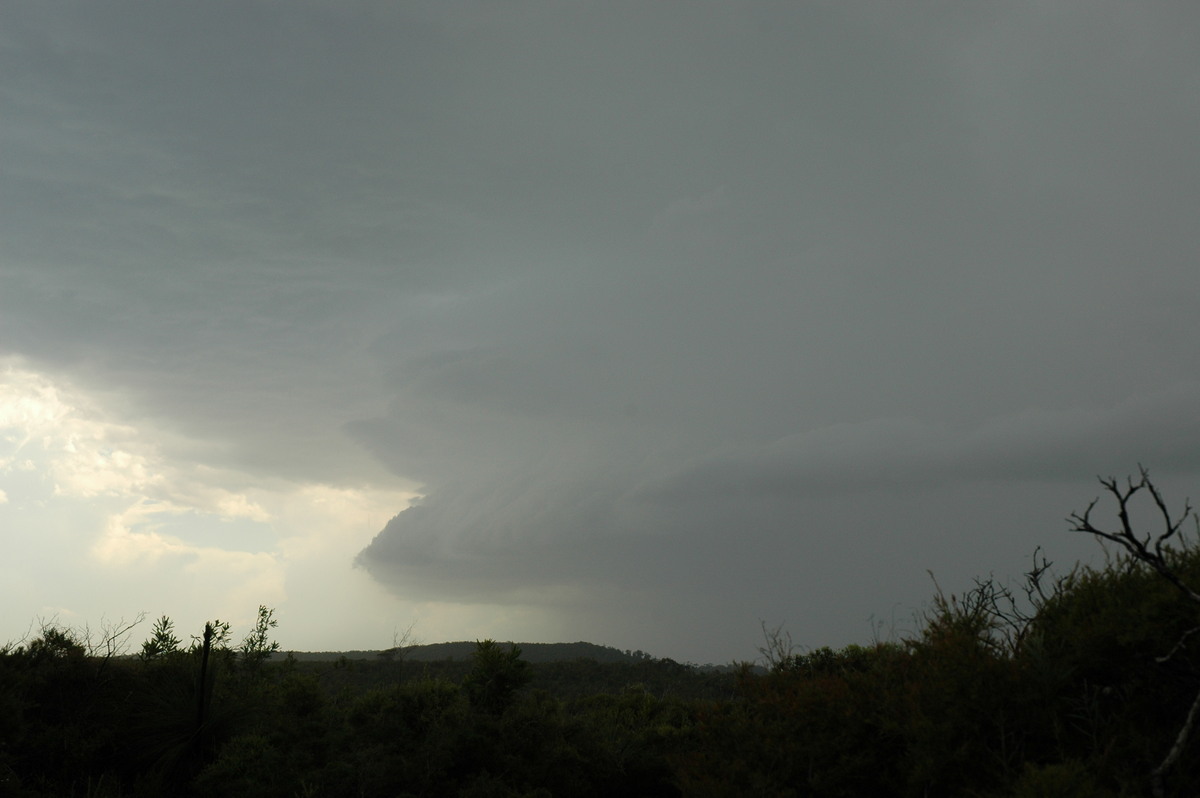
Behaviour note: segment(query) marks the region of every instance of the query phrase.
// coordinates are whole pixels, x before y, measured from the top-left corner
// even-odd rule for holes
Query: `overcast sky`
[[[1177,504],[1200,483],[1200,15],[1194,2],[549,2],[8,2],[0,15],[0,641],[18,639],[39,616],[77,625],[167,613],[190,635],[208,618],[231,619],[244,634],[259,603],[275,607],[285,649],[383,648],[411,625],[415,639],[585,640],[703,663],[755,658],[763,621],[808,647],[905,634],[938,583],[959,591],[977,575],[1022,573],[1038,544],[1063,568],[1099,552],[1062,520],[1097,496],[1096,474],[1131,474],[1143,462]]]

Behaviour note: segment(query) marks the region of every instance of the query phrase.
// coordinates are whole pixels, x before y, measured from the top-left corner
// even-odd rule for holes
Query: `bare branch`
[[[1200,711],[1200,692],[1198,692],[1190,708],[1184,724],[1180,730],[1171,749],[1161,764],[1154,769],[1151,774],[1152,791],[1156,798],[1163,798],[1165,794],[1164,778],[1166,772],[1179,758],[1194,726],[1197,716]]]
[[[789,632],[785,631],[782,624],[772,628],[768,628],[765,621],[759,621],[764,637],[764,645],[758,649],[768,669],[775,670],[785,665],[794,657],[796,647]]]
[[[1091,521],[1091,514],[1100,499],[1093,500],[1082,514],[1073,512],[1068,518],[1073,530],[1090,534],[1098,538],[1116,543],[1129,554],[1134,561],[1147,564],[1193,601],[1200,605],[1200,594],[1184,583],[1173,570],[1168,560],[1167,542],[1176,535],[1184,522],[1196,516],[1190,503],[1185,501],[1185,507],[1179,518],[1174,521],[1161,495],[1150,479],[1149,472],[1140,466],[1140,480],[1135,483],[1130,477],[1123,489],[1115,478],[1099,479],[1100,483],[1116,499],[1121,529],[1114,531],[1100,529]],[[1164,519],[1165,529],[1157,538],[1151,536],[1139,537],[1135,532],[1130,519],[1129,508],[1131,499],[1141,490],[1147,490]]]
[[[1169,510],[1160,492],[1149,480],[1148,475],[1143,468],[1143,477],[1156,505],[1160,512],[1166,529],[1155,541],[1155,550],[1157,554],[1161,555],[1163,551],[1163,545],[1178,533],[1184,522],[1193,515],[1193,509],[1189,501],[1185,501],[1184,508],[1177,519],[1173,521]]]
[[[1126,487],[1120,487],[1115,478],[1099,479],[1100,483],[1117,501],[1120,529],[1116,531],[1099,529],[1091,520],[1091,514],[1099,499],[1093,500],[1082,514],[1073,512],[1068,519],[1073,525],[1073,530],[1088,533],[1098,538],[1116,543],[1130,556],[1130,565],[1146,564],[1193,602],[1200,605],[1200,593],[1184,582],[1172,567],[1170,543],[1188,519],[1193,519],[1200,531],[1200,521],[1189,502],[1185,501],[1184,510],[1174,518],[1160,492],[1151,480],[1147,469],[1139,464],[1140,479],[1135,483],[1131,477],[1126,480]],[[1200,714],[1200,692],[1198,692],[1169,752],[1163,760],[1150,774],[1153,794],[1158,798],[1164,795],[1164,776],[1179,758]],[[1156,536],[1148,534],[1140,538],[1134,531],[1129,513],[1130,502],[1136,494],[1146,489],[1163,520],[1163,531]],[[1199,626],[1184,633],[1169,653],[1156,659],[1160,663],[1165,663],[1186,646],[1190,637],[1200,631]]]
[[[1182,634],[1180,638],[1172,649],[1168,654],[1158,657],[1154,660],[1159,664],[1165,664],[1181,651],[1186,649],[1188,639],[1195,634],[1200,632],[1200,626],[1188,630]]]
[[[1026,581],[1022,588],[1030,605],[1036,609],[1049,601],[1050,597],[1046,595],[1042,585],[1043,578],[1052,568],[1053,562],[1047,560],[1042,552],[1039,545],[1032,554],[1032,569],[1024,574]]]
[[[88,636],[89,654],[107,659],[124,654],[128,650],[129,636],[132,630],[143,622],[145,618],[145,612],[140,612],[133,621],[127,622],[122,618],[112,622],[102,618],[99,638],[95,644],[91,643],[90,634]]]

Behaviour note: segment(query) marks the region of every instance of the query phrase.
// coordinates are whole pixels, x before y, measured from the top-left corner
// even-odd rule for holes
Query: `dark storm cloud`
[[[409,598],[558,604],[595,629],[649,643],[668,626],[679,649],[717,658],[734,643],[707,643],[700,616],[750,633],[780,606],[844,606],[826,621],[801,612],[812,636],[848,634],[869,614],[925,595],[925,568],[965,574],[1011,566],[1060,526],[1094,473],[1148,466],[1181,475],[1195,472],[1200,280],[1195,233],[1200,197],[1200,71],[1194,57],[1199,15],[1185,6],[1055,2],[939,9],[883,3],[577,4],[360,4],[164,6],[16,5],[2,42],[5,168],[0,336],[5,347],[129,393],[131,406],[210,439],[240,464],[318,479],[379,479],[377,464],[424,486],[425,499],[390,522],[358,559],[376,579]]]
[[[872,21],[817,14],[803,19],[828,37],[811,48],[770,48],[774,35],[742,30],[737,66],[708,67],[738,88],[712,101],[702,135],[680,131],[679,150],[694,142],[716,156],[675,174],[678,194],[661,198],[616,242],[559,255],[560,274],[438,310],[456,346],[398,362],[396,417],[359,426],[401,470],[427,468],[426,502],[394,519],[360,559],[378,577],[404,591],[528,601],[531,587],[587,583],[684,591],[709,611],[748,592],[788,607],[787,591],[762,586],[788,580],[769,559],[804,563],[804,542],[856,529],[853,546],[915,567],[962,566],[974,551],[1019,558],[1057,525],[1093,473],[1132,468],[1139,460],[1191,473],[1196,449],[1194,324],[1185,303],[1198,286],[1187,265],[1196,248],[1178,224],[1194,213],[1194,191],[1173,169],[1195,176],[1192,161],[1146,163],[1162,182],[1131,177],[1127,154],[1134,141],[1183,155],[1192,145],[1172,129],[1197,117],[1178,67],[1151,98],[1144,96],[1162,53],[1145,52],[1143,20],[1133,35],[1078,8],[1096,34],[1080,38],[1070,16],[1041,20],[1055,30],[1021,39],[1021,23],[1003,15],[962,20],[918,40],[919,26],[892,35]],[[1021,41],[1027,63],[1015,74],[979,75],[1010,35]],[[938,546],[937,525],[975,527],[966,550]],[[1044,513],[1041,519],[996,507],[1003,493]],[[1114,111],[1126,92],[1141,112]],[[719,136],[710,124],[722,107],[728,114]],[[1020,515],[1028,530],[1007,534]],[[1162,106],[1163,125],[1145,123]]]

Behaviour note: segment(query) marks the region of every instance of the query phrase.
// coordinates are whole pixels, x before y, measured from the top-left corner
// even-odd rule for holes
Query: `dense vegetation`
[[[768,667],[709,673],[665,660],[526,662],[519,647],[482,641],[467,661],[415,662],[401,656],[305,662],[273,659],[272,612],[262,607],[256,629],[234,646],[226,624],[212,623],[189,646],[180,643],[168,618],[158,620],[137,657],[117,657],[109,639],[90,649],[80,634],[48,625],[35,638],[0,652],[0,796],[659,796],[1111,796],[1200,794],[1200,755],[1187,739],[1200,681],[1200,656],[1189,636],[1200,624],[1200,604],[1187,595],[1188,585],[1200,585],[1200,548],[1182,542],[1177,523],[1172,532],[1138,539],[1159,562],[1126,545],[1101,568],[1079,567],[1056,579],[1041,560],[1015,589],[987,578],[959,597],[936,593],[921,628],[910,639],[796,653],[781,632],[770,632],[763,653]]]

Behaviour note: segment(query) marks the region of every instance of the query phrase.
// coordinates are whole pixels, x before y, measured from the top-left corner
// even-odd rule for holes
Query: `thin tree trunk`
[[[212,641],[214,633],[211,623],[206,623],[203,635],[201,655],[202,654],[197,705],[196,732],[198,735],[203,726],[205,718],[207,686],[207,671]]]
[[[1164,776],[1166,772],[1175,762],[1181,754],[1196,720],[1197,715],[1200,710],[1200,692],[1198,692],[1191,706],[1185,722],[1178,735],[1171,749],[1161,764],[1152,771],[1152,790],[1155,798],[1165,798]]]

